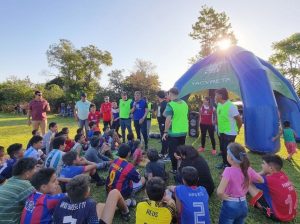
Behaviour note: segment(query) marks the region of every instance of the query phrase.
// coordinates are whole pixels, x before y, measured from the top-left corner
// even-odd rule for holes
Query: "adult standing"
[[[29,127],[32,123],[32,126],[33,130],[38,130],[40,126],[41,130],[43,136],[44,135],[46,131],[47,121],[47,117],[46,112],[49,112],[50,110],[50,106],[47,100],[44,99],[41,91],[35,91],[35,98],[29,103],[28,118],[28,123]]]
[[[212,155],[216,155],[216,144],[214,136],[214,132],[215,128],[216,120],[215,108],[210,104],[210,99],[209,97],[205,97],[203,103],[203,104],[200,109],[199,117],[199,121],[201,133],[201,147],[199,148],[199,152],[203,152],[205,149],[205,143],[207,131],[208,131],[212,146],[212,152],[211,150]]]
[[[177,160],[174,155],[177,151],[177,147],[185,144],[186,137],[188,130],[188,106],[184,100],[178,99],[179,92],[177,88],[171,88],[169,91],[169,97],[170,101],[167,105],[164,114],[165,118],[166,117],[164,134],[163,137],[164,141],[168,136],[169,150],[169,155],[171,160],[172,166],[172,173],[177,173]]]
[[[104,103],[101,104],[100,109],[100,113],[102,116],[104,128],[109,127],[107,126],[111,127],[112,113],[112,105],[110,101],[109,100],[109,96],[105,96],[104,99]]]
[[[242,120],[239,114],[237,107],[230,101],[228,96],[228,92],[226,88],[223,88],[216,91],[215,99],[217,103],[217,119],[218,129],[220,144],[220,148],[222,156],[223,162],[215,167],[219,168],[217,169],[222,169],[230,165],[227,160],[227,147],[229,143],[234,142],[237,135],[242,125]]]
[[[131,116],[130,118],[131,112],[131,106],[132,100],[127,98],[127,93],[122,91],[121,98],[119,101],[119,111],[120,123],[122,134],[122,140],[124,144],[125,142],[125,132],[127,128],[128,132],[132,134],[131,121]]]
[[[159,102],[157,113],[157,118],[160,132],[162,148],[161,149],[161,154],[165,157],[167,156],[168,150],[168,143],[167,138],[165,139],[162,138],[164,133],[165,127],[165,123],[166,119],[164,115],[163,115],[167,105],[167,103],[166,98],[165,100],[166,95],[164,91],[160,91],[157,93],[157,97]]]
[[[147,104],[148,110],[147,119],[146,117],[147,121],[147,135],[149,136],[150,131],[151,127],[151,123],[153,111],[153,104],[150,102],[149,101],[147,97],[144,97],[144,101],[145,100]]]
[[[91,103],[91,102],[87,100],[87,96],[86,93],[81,93],[81,100],[77,101],[75,105],[74,117],[78,123],[79,128],[84,128],[85,130],[86,136],[88,136],[89,125],[88,124],[88,116]]]
[[[141,98],[141,92],[139,91],[135,91],[134,95],[134,99],[135,99],[131,104],[131,112],[133,115],[134,123],[135,131],[136,129],[137,139],[141,139],[141,133],[142,133],[145,145],[145,149],[147,150],[148,148],[148,144],[147,125],[147,119],[146,119],[148,112],[148,106],[145,100]]]

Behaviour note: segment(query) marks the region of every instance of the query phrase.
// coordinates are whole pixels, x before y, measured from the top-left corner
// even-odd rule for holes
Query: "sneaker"
[[[215,156],[217,152],[216,149],[212,149],[211,153],[213,153],[211,154]]]
[[[126,199],[125,202],[128,207],[135,207],[136,205],[136,200],[134,199]]]
[[[203,147],[199,147],[198,151],[200,152],[204,152],[205,150],[205,148]]]
[[[124,221],[129,222],[130,220],[130,212],[129,211],[126,213],[121,212],[121,217]]]
[[[177,170],[170,170],[169,172],[175,175],[177,174]]]
[[[167,154],[163,157],[163,161],[167,162],[170,161],[171,161],[171,160],[168,154]]]

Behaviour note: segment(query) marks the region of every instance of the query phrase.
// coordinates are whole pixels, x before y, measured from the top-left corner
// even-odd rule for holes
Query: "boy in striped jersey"
[[[44,168],[35,173],[32,178],[31,183],[37,191],[31,194],[27,199],[22,213],[21,220],[20,224],[48,224],[52,223],[52,217],[55,208],[60,200],[65,197],[65,194],[62,194],[58,182],[54,169],[50,168]]]

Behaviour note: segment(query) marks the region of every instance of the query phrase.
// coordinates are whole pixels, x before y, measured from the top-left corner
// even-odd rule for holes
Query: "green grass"
[[[31,127],[28,126],[26,122],[26,117],[22,117],[8,114],[0,114],[0,145],[6,147],[15,142],[22,143],[25,147],[31,135]],[[284,162],[284,169],[295,186],[299,196],[300,194],[300,152],[295,156],[293,164],[285,161]],[[63,127],[70,127],[70,137],[76,136],[75,135],[77,127],[74,119],[68,118],[63,118],[52,115],[48,118],[48,122],[53,121],[57,122],[60,130]],[[211,156],[210,151],[208,150],[202,154],[209,164],[216,186],[218,186],[220,179],[220,171],[214,168],[216,164],[220,162],[222,158]],[[276,223],[266,218],[258,211],[252,208],[249,208],[249,212],[246,223],[250,224],[263,223],[261,224],[270,223]],[[218,223],[218,219],[220,210],[221,202],[217,197],[215,193],[210,200],[210,214],[212,223]],[[91,186],[92,192],[92,197],[98,202],[105,202],[106,197],[105,188],[103,187],[96,187],[93,185]],[[261,169],[261,156],[250,152],[249,157],[251,162],[251,166],[258,171]],[[187,144],[191,144],[197,149],[201,140],[193,138],[187,138]],[[150,147],[160,150],[160,145],[157,139],[151,139],[149,143]],[[284,158],[288,155],[282,143],[282,146],[278,154]],[[241,130],[240,134],[237,138],[237,142],[244,144],[244,134]],[[156,121],[153,119],[152,132],[158,132],[158,127]],[[114,223],[123,223],[117,211],[114,221]],[[132,218],[130,223],[135,223],[135,209],[131,209],[131,214]],[[292,223],[300,223],[299,205],[298,208],[298,215]],[[138,194],[138,199],[141,199],[145,197],[144,191]],[[170,177],[168,184],[174,184],[173,179]],[[210,142],[207,138],[207,148],[210,149]],[[101,173],[102,176],[106,177],[107,173]],[[167,169],[170,169],[170,164],[167,164]]]

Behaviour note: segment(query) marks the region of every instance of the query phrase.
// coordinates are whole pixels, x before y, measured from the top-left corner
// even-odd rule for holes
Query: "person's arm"
[[[240,115],[238,115],[233,118],[235,119],[237,123],[238,131],[239,133],[241,126],[242,128],[242,119]]]
[[[29,107],[27,115],[28,119],[28,124],[30,127],[31,123],[31,119],[32,111],[32,107],[30,103],[29,106]]]
[[[142,124],[146,118],[148,114],[149,110],[147,104],[146,104],[145,108],[145,112],[143,117],[139,120],[139,123]]]
[[[166,140],[168,133],[169,127],[170,129],[172,117],[170,115],[166,117],[165,124],[165,128],[164,133],[162,139],[165,140]]]
[[[135,101],[132,101],[130,105],[131,109],[130,112],[131,114],[134,113],[135,109],[136,109],[135,106]]]
[[[279,131],[277,135],[272,138],[272,141],[274,141],[278,139],[278,137],[279,139],[282,134],[283,134],[283,130],[280,128],[279,127]]]
[[[217,122],[216,110],[213,106],[213,113],[212,122],[214,126]]]
[[[175,193],[175,197],[176,209],[179,215],[179,213],[180,213],[182,209],[181,210],[182,207],[180,199],[177,197],[176,192]],[[175,187],[174,189],[173,193],[175,191]]]
[[[217,195],[223,200],[229,197],[228,196],[228,195],[225,194],[225,190],[228,184],[228,180],[223,177],[222,177],[221,181],[217,189]]]
[[[74,109],[74,117],[77,122],[78,120],[78,106],[76,102]]]
[[[49,112],[51,108],[50,109],[50,105],[48,101],[45,102],[47,103],[46,106],[45,111],[48,112]]]

